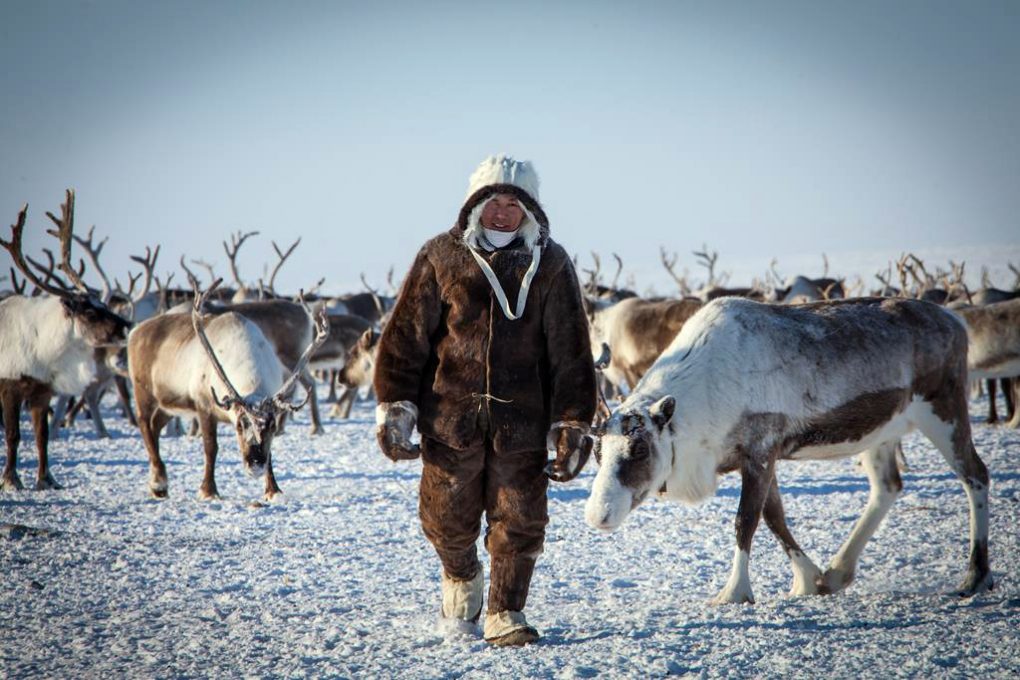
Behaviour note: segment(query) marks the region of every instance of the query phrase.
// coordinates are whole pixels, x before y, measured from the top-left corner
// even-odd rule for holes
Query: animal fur
[[[611,531],[652,491],[662,488],[666,496],[693,504],[715,493],[718,474],[739,470],[743,484],[737,522],[737,546],[731,578],[717,599],[722,602],[752,601],[748,568],[751,537],[762,514],[790,557],[795,574],[794,594],[830,593],[846,586],[852,578],[858,555],[902,486],[895,463],[895,444],[908,431],[918,428],[933,441],[963,483],[971,506],[971,562],[961,593],[972,594],[991,587],[987,548],[989,475],[972,445],[967,400],[967,336],[960,319],[942,308],[917,300],[858,299],[791,306],[762,304],[728,297],[705,306],[683,329],[626,400],[613,413],[595,450],[602,463],[585,510],[589,524]],[[831,459],[862,453],[873,491],[866,513],[824,574],[803,553],[786,528],[774,475],[775,462],[785,459]]]

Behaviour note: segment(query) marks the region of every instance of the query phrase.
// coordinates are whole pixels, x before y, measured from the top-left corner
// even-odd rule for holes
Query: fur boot
[[[455,633],[477,635],[477,624],[482,611],[484,582],[482,569],[480,567],[475,576],[467,581],[450,578],[444,571],[442,575],[442,601],[440,618],[438,627],[440,631],[447,633]]]
[[[538,631],[527,623],[523,612],[517,611],[503,611],[495,613],[488,613],[485,618],[484,629],[484,637],[487,642],[495,646],[523,646],[536,641],[540,637]]]

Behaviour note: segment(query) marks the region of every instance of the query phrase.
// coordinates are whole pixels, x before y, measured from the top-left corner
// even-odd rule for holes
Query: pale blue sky
[[[390,264],[402,272],[423,240],[453,224],[473,167],[487,154],[504,151],[535,162],[554,236],[572,252],[619,251],[641,282],[659,279],[659,244],[684,255],[706,242],[726,259],[762,262],[806,253],[1018,245],[1020,205],[1020,2],[489,3],[35,2],[0,3],[0,208],[9,225],[23,201],[30,202],[28,245],[34,250],[43,245],[44,210],[57,210],[65,186],[77,188],[78,228],[112,236],[104,256],[109,270],[122,276],[130,254],[153,242],[164,245],[159,271],[175,268],[179,253],[216,260],[227,275],[220,241],[237,228],[263,232],[241,252],[242,275],[255,280],[273,255],[270,243],[305,238],[280,276],[284,288],[297,289],[325,275],[332,293],[357,288],[359,272],[380,283]]]

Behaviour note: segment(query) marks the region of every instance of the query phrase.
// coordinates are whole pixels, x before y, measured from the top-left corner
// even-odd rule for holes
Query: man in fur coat
[[[443,562],[441,616],[445,625],[471,630],[480,618],[483,601],[483,571],[475,549],[483,512],[486,518],[485,546],[491,557],[488,603],[483,629],[485,639],[494,645],[525,645],[539,637],[522,612],[548,520],[546,495],[548,480],[567,481],[575,477],[588,459],[593,441],[588,432],[596,407],[596,384],[586,318],[576,274],[563,248],[550,238],[547,217],[538,201],[539,180],[531,164],[502,155],[486,158],[470,178],[467,196],[454,228],[429,240],[418,253],[380,340],[375,375],[379,445],[391,460],[423,458],[419,508],[423,530]],[[420,448],[409,441],[416,423],[421,436]],[[555,450],[555,459],[549,462],[547,448]]]

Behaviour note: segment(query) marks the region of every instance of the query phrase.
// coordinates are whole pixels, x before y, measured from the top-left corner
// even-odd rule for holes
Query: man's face
[[[518,229],[524,217],[524,212],[518,201],[513,195],[505,194],[495,194],[486,204],[482,212],[480,220],[484,228],[505,232],[511,232]]]

